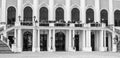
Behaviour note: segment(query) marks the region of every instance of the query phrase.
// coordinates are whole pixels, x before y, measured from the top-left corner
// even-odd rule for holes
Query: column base
[[[68,50],[70,52],[75,52],[76,50],[71,47],[69,47]]]
[[[40,52],[40,47],[38,47],[36,51],[39,52]]]
[[[88,52],[91,52],[92,50],[92,48],[90,47],[85,47],[81,50]]]
[[[18,49],[17,52],[22,52],[22,48],[16,48]]]
[[[99,51],[107,51],[107,47],[99,47]]]
[[[36,52],[38,50],[36,48],[32,48],[32,52]]]

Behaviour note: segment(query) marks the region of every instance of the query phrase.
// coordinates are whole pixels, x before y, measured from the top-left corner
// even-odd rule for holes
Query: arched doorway
[[[115,26],[120,26],[120,10],[116,10],[114,13],[114,20]]]
[[[80,20],[80,12],[78,8],[73,8],[71,12],[71,21],[74,22],[79,22]]]
[[[40,14],[39,18],[39,22],[47,22],[48,20],[48,9],[45,7],[41,7],[43,8],[40,8],[39,12],[40,12],[39,16]]]
[[[63,8],[59,7],[57,8],[55,14],[56,12],[56,18],[55,16],[56,21],[64,21],[64,12]]]
[[[102,10],[100,14],[101,14],[101,23],[105,23],[107,27],[108,25],[108,14],[107,10]]]
[[[33,13],[33,11],[31,7],[28,6],[24,8],[24,17],[23,21],[24,21],[23,25],[32,25]]]
[[[40,34],[40,51],[47,51],[47,41],[48,35],[46,34]]]
[[[32,33],[28,31],[24,33],[23,36],[23,51],[32,51]]]
[[[88,10],[87,8],[86,15],[86,23],[93,23],[94,21],[94,10],[90,8]]]
[[[91,43],[92,51],[95,51],[95,33],[93,32],[91,32]]]
[[[11,8],[10,6],[7,10],[7,25],[11,25],[9,26],[14,25],[15,25],[16,17],[16,9],[15,8],[11,6]]]
[[[55,43],[56,51],[65,51],[65,34],[63,32],[59,32],[55,34]]]

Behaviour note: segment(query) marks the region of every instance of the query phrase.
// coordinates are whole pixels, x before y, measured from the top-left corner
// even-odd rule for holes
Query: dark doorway
[[[80,21],[80,12],[78,8],[73,8],[71,12],[71,20],[72,22],[76,22]]]
[[[13,7],[9,7],[7,11],[7,25],[15,25],[16,17],[16,9]]]
[[[114,13],[114,20],[115,26],[120,26],[120,10],[116,10]]]
[[[24,21],[23,25],[32,25],[33,13],[32,8],[28,6],[26,8],[25,6],[24,13],[24,17],[23,21]]]
[[[117,51],[120,52],[120,40],[117,45]]]
[[[23,51],[32,51],[32,33],[27,31],[27,33],[26,31],[23,35]]]
[[[75,45],[76,51],[79,51],[79,34],[75,35]]]
[[[92,51],[95,51],[95,35],[92,31],[91,33],[91,43]]]
[[[88,10],[87,8],[86,15],[86,23],[93,23],[94,21],[94,10],[90,8]]]
[[[40,51],[47,51],[47,34],[40,34]]]
[[[65,34],[63,32],[59,32],[55,34],[55,43],[56,51],[65,51]]]
[[[64,21],[64,12],[63,8],[59,7],[57,8],[55,14],[56,12],[56,21]]]
[[[13,43],[14,45],[14,36],[8,36],[9,41],[9,45],[11,48]]]
[[[101,23],[105,23],[107,27],[108,25],[108,14],[107,10],[102,10],[101,13]]]
[[[46,7],[42,7],[42,9],[41,7],[39,12],[40,12],[39,16],[40,14],[39,18],[40,17],[39,21],[42,22],[40,21],[45,22],[43,21],[47,22],[48,20],[48,9]]]

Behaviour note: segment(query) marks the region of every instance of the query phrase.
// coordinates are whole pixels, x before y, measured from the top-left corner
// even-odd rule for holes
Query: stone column
[[[32,42],[33,40],[32,45],[32,50],[33,52],[37,51],[37,30],[35,29],[33,29],[33,38]]]
[[[86,32],[87,31],[83,30],[82,35],[82,51],[85,51],[86,43]]]
[[[38,28],[37,37],[38,37],[37,40],[38,40],[37,43],[38,41],[37,46],[37,50],[39,53],[40,49],[40,30]]]
[[[70,0],[65,0],[66,2],[66,11],[65,15],[66,19],[65,20],[66,22],[71,21],[70,16],[71,18],[70,13],[71,15],[70,8]]]
[[[72,41],[73,37],[72,34],[72,30],[69,30],[69,36],[68,43],[69,41],[68,47],[68,51],[74,51],[72,45]]]
[[[22,36],[23,38],[22,34],[22,30],[20,29],[18,29],[17,40],[17,46],[18,50],[16,51],[21,52],[22,52],[22,47],[23,49],[22,44]]]
[[[20,20],[24,20],[20,17],[22,17],[22,4],[23,0],[17,0],[17,15],[15,25],[18,26],[20,25]]]
[[[106,48],[104,46],[104,30],[102,30],[98,33],[100,33],[99,36],[99,51],[106,51]]]
[[[51,52],[53,48],[52,45],[52,41],[53,39],[52,34],[51,30],[52,32],[52,30],[50,28],[49,33],[48,44],[48,51]]]
[[[52,51],[55,51],[56,50],[55,45],[55,29],[53,29],[52,32],[52,45],[51,43],[52,47]]]
[[[55,21],[54,16],[54,0],[49,0],[49,20],[51,21]]]
[[[109,13],[108,20],[109,18],[108,23],[109,24],[114,24],[114,19],[113,6],[113,0],[109,0]]]
[[[100,22],[100,0],[95,0],[95,22]]]
[[[87,0],[79,0],[81,1],[80,5],[81,3],[81,9],[80,7],[81,11],[80,14],[80,18],[82,21],[82,23],[86,23],[86,17],[85,13],[86,15],[85,9],[86,5],[85,7],[85,1]]]
[[[0,21],[2,22],[6,22],[6,10],[7,12],[6,7],[6,0],[2,0],[2,9],[1,7],[2,11],[1,13],[2,13]]]
[[[87,30],[86,33],[86,43],[85,41],[86,45],[84,49],[84,51],[92,51],[91,44],[91,30]]]
[[[34,3],[33,8],[34,6],[33,13],[33,18],[34,16],[33,21],[33,25],[35,26],[36,25],[35,21],[39,21],[38,14],[39,16],[38,12],[39,14],[38,7],[38,0],[33,0],[33,5]]]

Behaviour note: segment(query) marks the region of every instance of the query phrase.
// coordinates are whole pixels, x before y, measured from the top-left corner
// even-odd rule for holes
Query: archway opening
[[[120,26],[120,10],[116,10],[114,13],[114,20],[115,26]]]
[[[33,14],[33,11],[31,7],[28,6],[24,8],[24,17],[23,22],[24,20],[23,25],[32,25],[32,21],[33,17],[32,18]]]
[[[94,21],[94,10],[90,8],[88,10],[87,8],[86,15],[86,23],[93,23]]]
[[[63,8],[59,7],[57,8],[55,14],[56,12],[56,18],[55,16],[56,21],[60,21],[60,22],[64,21],[64,12]]]
[[[101,14],[101,23],[105,23],[107,27],[108,25],[108,14],[107,10],[102,10],[100,14]]]
[[[7,25],[11,25],[9,26],[14,25],[15,25],[16,17],[16,9],[13,7],[9,7],[7,11]]]
[[[48,9],[46,7],[42,7],[41,9],[40,7],[39,13],[40,11],[39,16],[40,14],[39,18],[39,22],[43,22],[41,23],[46,22],[48,22]]]
[[[32,51],[32,33],[28,31],[24,33],[23,36],[23,51]]]
[[[65,34],[63,32],[59,32],[55,34],[55,43],[56,51],[65,51]]]
[[[80,12],[78,8],[73,8],[71,12],[71,20],[73,23],[81,21],[80,20]]]

